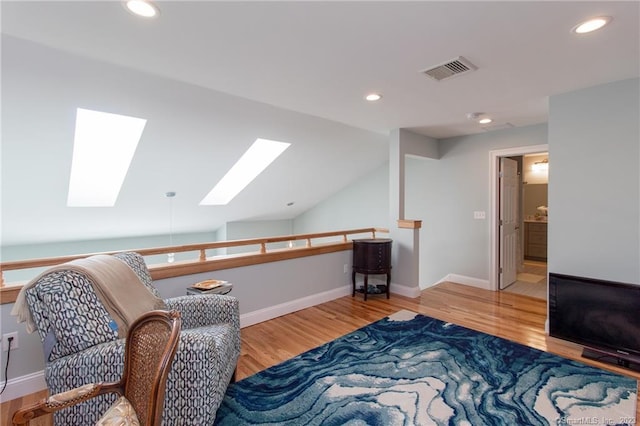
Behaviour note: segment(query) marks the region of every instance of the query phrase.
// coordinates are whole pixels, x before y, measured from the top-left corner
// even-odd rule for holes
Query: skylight
[[[269,140],[258,138],[252,145],[200,203],[200,205],[226,205],[273,162],[283,152],[291,145],[288,143]]]
[[[73,154],[67,206],[72,207],[109,207],[114,206],[147,120],[138,118],[77,108],[77,113]]]

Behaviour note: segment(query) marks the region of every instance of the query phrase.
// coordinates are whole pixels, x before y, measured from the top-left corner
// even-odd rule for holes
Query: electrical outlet
[[[14,350],[18,348],[18,331],[10,333],[4,334],[3,333],[2,340],[2,351],[8,351],[9,345],[9,338],[14,338],[11,342],[11,349]]]
[[[486,219],[486,212],[484,211],[474,211],[474,219]]]

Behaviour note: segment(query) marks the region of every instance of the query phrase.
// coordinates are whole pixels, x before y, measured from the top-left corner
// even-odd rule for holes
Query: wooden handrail
[[[153,279],[159,279],[196,273],[230,268],[325,253],[332,251],[349,249],[351,244],[347,239],[347,235],[370,234],[375,238],[376,232],[388,233],[388,229],[378,228],[363,228],[359,229],[327,232],[224,241],[140,249],[133,249],[23,260],[0,262],[0,303],[9,303],[15,301],[15,296],[22,286],[21,283],[5,286],[3,276],[4,271],[28,269],[53,266],[98,254],[113,254],[125,251],[134,251],[144,256],[158,255],[172,253],[194,251],[198,253],[193,260],[179,261],[148,266]],[[261,248],[256,252],[219,256],[207,258],[205,250],[245,246],[257,245]],[[298,241],[305,241],[305,247],[297,247],[289,245],[289,248],[281,248],[268,250],[267,244]],[[335,243],[323,243],[312,245],[312,239],[340,237]]]

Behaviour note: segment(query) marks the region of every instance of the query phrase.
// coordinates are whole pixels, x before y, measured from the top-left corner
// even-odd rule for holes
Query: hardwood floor
[[[44,390],[37,393],[32,394],[3,403],[0,406],[0,424],[3,426],[13,425],[11,420],[14,412],[24,405],[36,402],[48,395],[48,391]],[[30,422],[30,426],[53,426],[52,416],[43,416]]]
[[[372,296],[365,303],[359,295],[354,298],[348,296],[242,329],[242,349],[237,372],[237,380],[241,379],[334,339],[402,309],[407,309],[483,332],[505,338],[532,347],[640,379],[640,373],[632,373],[617,367],[580,358],[581,347],[546,336],[544,329],[546,314],[546,301],[534,298],[505,292],[493,292],[453,283],[443,283],[423,291],[420,297],[415,299],[394,295],[388,300],[382,296]],[[36,397],[30,396],[1,404],[0,420],[3,425],[9,424],[13,411],[22,404]],[[50,422],[32,423],[41,426],[51,426]]]

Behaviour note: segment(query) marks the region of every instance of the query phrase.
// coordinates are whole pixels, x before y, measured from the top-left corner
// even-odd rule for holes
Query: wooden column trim
[[[410,229],[420,229],[422,225],[422,221],[420,220],[408,220],[404,219],[402,220],[398,220],[398,226],[399,228]]]

